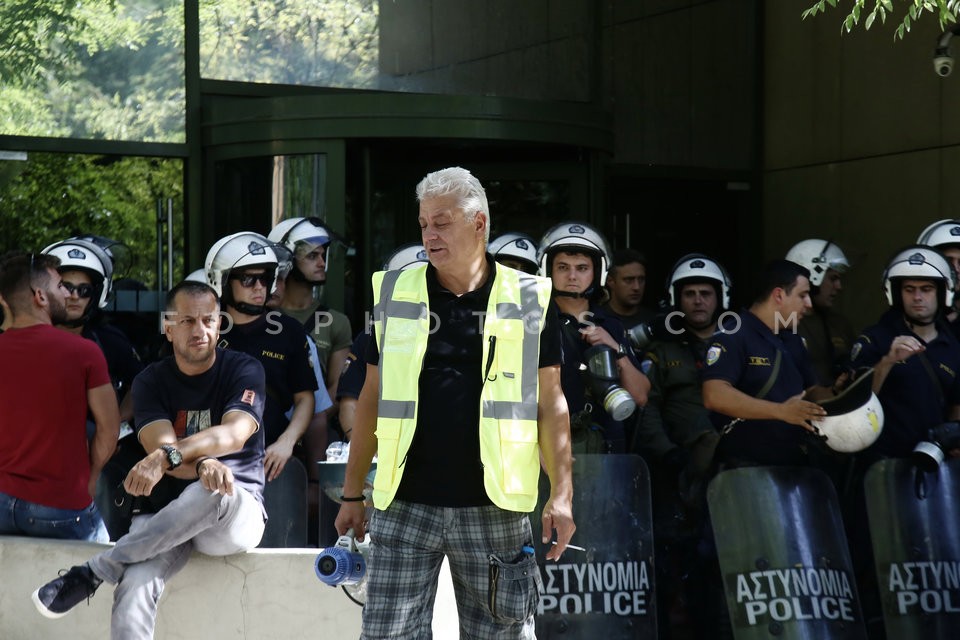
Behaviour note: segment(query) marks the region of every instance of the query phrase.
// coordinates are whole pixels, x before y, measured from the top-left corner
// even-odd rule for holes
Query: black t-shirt
[[[480,319],[485,313],[495,274],[492,259],[487,255],[491,275],[479,289],[457,296],[440,285],[432,264],[427,267],[427,286],[431,315],[431,328],[419,382],[419,405],[416,431],[406,458],[404,474],[396,495],[397,499],[436,506],[455,507],[476,506],[492,504],[484,489],[478,429],[483,375],[481,364],[483,350]],[[561,364],[560,336],[556,314],[548,311],[540,340],[539,368]],[[368,364],[378,365],[379,357],[376,340],[370,340],[366,355]]]
[[[247,353],[261,362],[266,373],[266,400],[263,416],[265,446],[274,443],[290,423],[285,414],[292,407],[294,394],[303,391],[317,391],[316,376],[311,364],[306,331],[298,321],[277,311],[271,311],[251,322],[244,324],[225,325],[221,330],[220,348]]]
[[[373,330],[372,326],[356,335],[341,373],[337,389],[337,399],[344,398],[358,399],[365,381],[367,362],[366,358],[368,343],[372,342]]]
[[[133,388],[136,426],[138,434],[145,426],[160,420],[170,420],[179,439],[191,435],[208,427],[221,424],[224,414],[237,409],[249,413],[261,426],[265,395],[264,369],[260,362],[244,353],[217,349],[216,360],[210,369],[198,375],[188,377],[179,370],[173,357],[166,358],[147,367],[134,381]],[[236,485],[245,488],[261,503],[264,483],[264,429],[259,427],[238,452],[218,457],[233,473]]]
[[[103,353],[107,363],[110,377],[119,401],[130,391],[134,378],[142,371],[143,366],[138,355],[126,335],[118,328],[105,324],[93,326],[85,326],[82,331],[82,336],[97,343]]]

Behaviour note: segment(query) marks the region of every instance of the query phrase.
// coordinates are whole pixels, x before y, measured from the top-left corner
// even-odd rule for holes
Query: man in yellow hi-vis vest
[[[438,575],[444,556],[448,557],[456,594],[462,638],[533,638],[540,580],[528,513],[536,507],[541,462],[551,482],[551,492],[542,514],[543,543],[547,545],[556,530],[556,544],[547,550],[546,559],[557,560],[573,535],[571,462],[568,409],[560,386],[560,335],[556,317],[547,315],[550,281],[497,265],[485,251],[491,222],[485,192],[475,177],[462,168],[448,168],[427,175],[417,187],[420,228],[430,264],[406,270],[374,274],[374,336],[367,353],[367,378],[359,397],[337,528],[341,534],[352,528],[360,540],[367,531],[362,489],[374,454],[378,456],[370,525],[371,547],[362,638],[429,638]]]

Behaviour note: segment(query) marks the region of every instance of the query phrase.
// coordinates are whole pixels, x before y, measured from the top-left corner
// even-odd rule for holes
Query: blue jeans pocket
[[[24,521],[21,526],[28,535],[60,539],[70,539],[92,541],[107,541],[106,530],[96,504],[92,502],[86,508],[79,510],[60,509],[36,504],[25,503]]]

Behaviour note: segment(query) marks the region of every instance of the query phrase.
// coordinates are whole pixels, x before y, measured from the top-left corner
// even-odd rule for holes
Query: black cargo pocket
[[[540,580],[539,572],[535,556],[524,553],[520,558],[508,564],[494,555],[489,555],[488,606],[494,618],[522,622],[535,613],[539,596],[538,587]]]

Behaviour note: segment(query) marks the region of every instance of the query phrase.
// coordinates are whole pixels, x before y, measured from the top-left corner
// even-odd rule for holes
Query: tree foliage
[[[183,142],[185,138],[184,43],[184,0],[3,0],[0,4],[0,134],[159,142]],[[378,72],[378,0],[199,0],[201,75],[207,78],[254,82],[371,89],[376,84]]]
[[[28,161],[6,161],[4,165],[18,164],[18,172],[10,172],[0,177],[0,253],[10,250],[38,251],[53,243],[75,235],[92,234],[108,237],[124,244],[133,258],[129,264],[117,264],[116,278],[131,277],[155,287],[156,241],[156,203],[158,199],[174,198],[176,211],[182,211],[182,161],[165,159],[40,153],[28,155]],[[182,229],[177,229],[175,220],[175,255],[182,256]]]
[[[85,0],[79,3],[54,0],[4,0],[0,5],[0,134],[166,142],[184,141],[183,22],[182,2],[167,0]]]
[[[937,15],[941,29],[945,29],[957,22],[957,15],[960,8],[960,0],[886,0],[850,0],[846,3],[839,0],[820,0],[801,13],[803,19],[825,13],[830,8],[837,8],[839,4],[848,4],[851,10],[843,19],[842,30],[849,32],[862,23],[863,27],[868,30],[872,27],[878,17],[884,25],[888,17],[896,18],[903,11],[902,16],[894,31],[894,38],[902,40],[907,32],[911,30],[912,25],[926,13]]]

